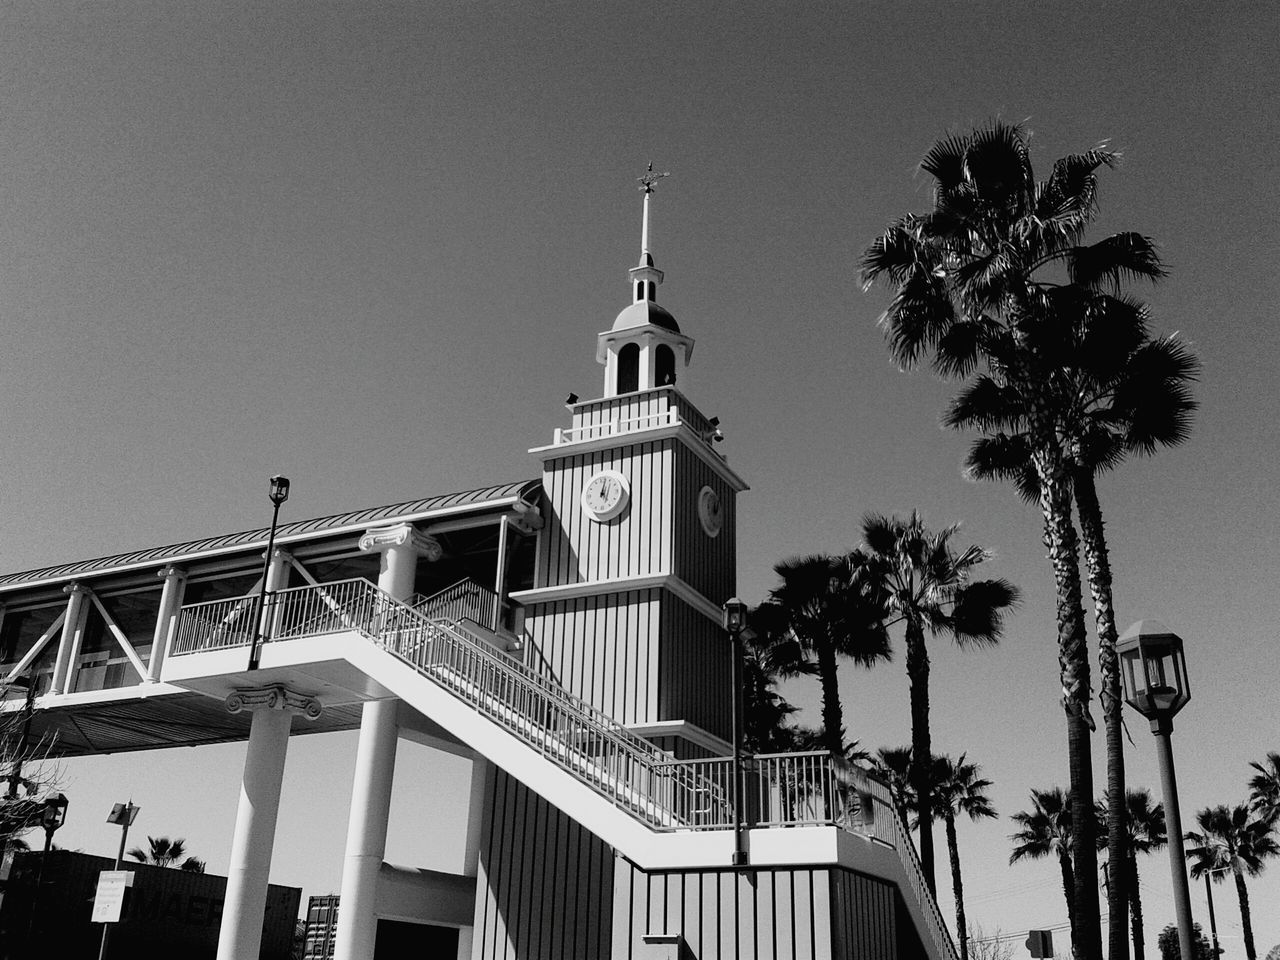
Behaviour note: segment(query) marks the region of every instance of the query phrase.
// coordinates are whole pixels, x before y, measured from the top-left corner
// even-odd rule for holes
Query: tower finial
[[[644,195],[643,208],[641,256],[642,264],[649,255],[649,202],[650,196],[654,191],[655,184],[662,179],[670,176],[670,172],[654,173],[652,162],[649,162],[646,174],[636,180],[641,184],[641,189]]]

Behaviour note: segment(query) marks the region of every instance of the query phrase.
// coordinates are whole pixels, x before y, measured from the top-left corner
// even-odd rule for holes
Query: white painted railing
[[[267,596],[262,624],[265,642],[352,631],[367,637],[655,831],[733,829],[732,759],[725,757],[679,761],[525,664],[493,651],[486,641],[455,621],[433,619],[382,592],[364,579],[282,590]],[[825,751],[744,757],[743,820],[748,827],[792,827],[830,824],[867,836],[897,851],[912,895],[919,906],[939,956],[950,960],[956,956],[946,925],[928,888],[912,842],[895,809],[887,786],[856,766],[835,760]],[[250,645],[260,600],[255,596],[184,606],[171,656]]]
[[[632,418],[615,419],[598,424],[586,425],[575,428],[557,428],[554,433],[554,445],[561,445],[591,440],[613,437],[619,434],[679,425],[681,421],[677,410],[673,408],[661,412]]]

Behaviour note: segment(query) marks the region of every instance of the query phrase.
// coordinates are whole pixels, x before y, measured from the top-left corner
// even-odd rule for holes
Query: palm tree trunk
[[[1079,955],[1074,893],[1075,888],[1074,875],[1069,852],[1063,851],[1059,856],[1065,898],[1067,906],[1073,956],[1078,957]]]
[[[823,741],[825,748],[838,755],[843,755],[844,741],[842,710],[838,687],[837,664],[834,650],[829,642],[819,645],[817,652],[820,684],[822,692]]]
[[[1257,957],[1251,921],[1251,914],[1245,880],[1237,865],[1233,870],[1238,895],[1247,960],[1256,960]]]
[[[1141,904],[1138,873],[1136,865],[1136,855],[1131,853],[1129,860],[1129,878],[1130,883],[1132,931],[1134,952],[1134,960],[1145,960],[1145,945],[1142,908]]]
[[[966,915],[964,909],[962,879],[959,858],[957,837],[954,816],[945,815],[944,820],[947,840],[956,913],[956,928],[960,946],[960,960],[968,960]]]
[[[1112,595],[1112,580],[1102,515],[1092,470],[1076,466],[1073,479],[1074,495],[1079,512],[1081,533],[1099,644],[1099,664],[1107,760],[1108,835],[1108,861],[1114,864],[1127,864],[1126,795],[1121,707],[1121,685],[1116,645],[1118,637]],[[1119,869],[1108,888],[1109,960],[1129,960],[1126,918],[1128,871]]]
[[[1094,725],[1089,713],[1090,673],[1081,591],[1077,535],[1072,521],[1070,484],[1060,452],[1040,448],[1034,458],[1041,489],[1041,506],[1045,521],[1045,540],[1053,567],[1055,582],[1060,674],[1067,720],[1074,872],[1074,904],[1078,960],[1102,960],[1100,916],[1096,886],[1097,866],[1090,737]]]
[[[906,624],[907,668],[910,684],[910,703],[912,726],[912,754],[911,779],[917,801],[916,806],[919,823],[919,850],[921,865],[930,892],[936,895],[935,864],[932,824],[932,801],[930,783],[932,760],[929,724],[929,707],[928,686],[929,662],[923,629],[919,623],[908,620]]]

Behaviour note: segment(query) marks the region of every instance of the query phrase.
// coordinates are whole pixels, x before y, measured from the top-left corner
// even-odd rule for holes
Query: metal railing
[[[453,621],[470,620],[495,631],[504,623],[506,606],[496,592],[468,578],[465,578],[432,595],[415,597],[409,605],[428,619]]]
[[[731,758],[677,760],[522,662],[495,652],[487,642],[458,622],[428,618],[418,609],[395,600],[365,580],[356,579],[274,592],[261,607],[257,596],[183,606],[171,656],[251,644],[255,614],[262,609],[263,637],[270,642],[353,630],[370,639],[628,813],[657,831],[730,829],[734,826]],[[896,812],[887,786],[856,766],[834,760],[828,752],[812,752],[744,757],[743,820],[750,827],[837,826],[869,837],[896,850],[911,890],[942,958],[956,957],[950,935],[927,885],[912,842]]]

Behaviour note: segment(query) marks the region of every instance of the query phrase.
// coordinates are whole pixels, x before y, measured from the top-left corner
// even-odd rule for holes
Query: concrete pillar
[[[75,662],[82,642],[88,610],[86,602],[88,590],[79,583],[73,583],[63,588],[69,599],[58,648],[49,693],[60,694],[68,692],[72,689]]]
[[[320,703],[278,687],[233,692],[227,699],[227,709],[234,714],[246,709],[253,711],[231,854],[216,960],[242,960],[259,957],[267,891],[292,714],[301,711],[314,720],[320,714]]]
[[[392,700],[366,702],[363,708],[350,811],[341,890],[340,914],[335,947],[335,960],[369,960],[373,954],[377,928],[377,882],[385,851],[398,733],[396,717],[399,702]],[[378,587],[395,599],[406,600],[414,593],[417,559],[421,555],[437,560],[442,552],[440,544],[407,523],[370,530],[358,541],[361,551],[380,551],[381,559]]]
[[[158,576],[162,577],[164,581],[148,666],[146,682],[158,682],[166,655],[173,636],[183,599],[187,575],[185,570],[169,565],[158,571]]]
[[[471,877],[478,876],[479,849],[486,829],[488,825],[494,776],[494,764],[477,754],[472,761],[470,793],[462,875]]]

